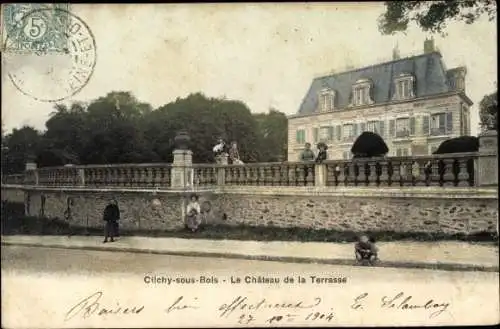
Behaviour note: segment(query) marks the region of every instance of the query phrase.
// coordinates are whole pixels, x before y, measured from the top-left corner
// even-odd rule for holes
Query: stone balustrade
[[[300,162],[253,163],[241,165],[207,164],[185,164],[175,167],[186,174],[185,185],[181,186],[176,185],[175,188],[190,188],[216,186],[374,186],[452,186],[477,186],[478,153],[458,153],[443,155],[375,158],[344,160],[328,160],[321,164]],[[12,175],[4,177],[3,184],[18,184],[54,187],[125,188],[155,188],[168,189],[174,187],[172,176],[172,165],[165,163],[142,164],[96,165],[39,168],[34,170],[27,170],[24,175]]]
[[[6,184],[19,185],[23,184],[24,182],[25,175],[23,174],[14,174],[10,175],[6,175],[2,176],[2,184]]]
[[[171,180],[171,164],[165,163],[152,163],[148,164],[129,164],[107,165],[98,165],[51,167],[40,168],[33,170],[27,170],[23,175],[6,175],[2,181],[3,184],[11,184],[34,185],[50,187],[68,187],[72,186],[79,187],[102,188],[118,188],[122,187],[133,188],[169,188]]]
[[[229,165],[225,166],[225,170],[224,185],[239,185],[262,186],[315,186],[315,164],[311,163],[300,163],[284,162],[282,163],[262,163],[239,165]]]
[[[454,154],[425,156],[378,158],[358,159],[347,161],[324,161],[325,171],[324,185],[329,186],[474,186],[475,182],[478,153],[458,153]]]

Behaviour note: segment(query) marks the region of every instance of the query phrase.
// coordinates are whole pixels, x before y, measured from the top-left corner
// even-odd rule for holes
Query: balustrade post
[[[378,180],[377,169],[377,165],[378,161],[370,161],[369,164],[369,170],[368,183],[371,185],[379,185],[380,181]]]
[[[326,186],[327,174],[327,169],[325,164],[321,163],[320,164],[316,164],[314,165],[315,175],[315,180],[314,185],[317,186]]]
[[[33,175],[33,180],[34,185],[38,185],[39,183],[39,177],[38,173],[37,164],[33,161],[32,157],[28,157],[28,160],[25,165],[25,179],[29,177],[31,175]]]
[[[385,186],[390,184],[388,182],[389,178],[389,161],[385,159],[384,159],[379,162],[380,168],[380,172],[379,181],[381,186]]]
[[[468,172],[467,168],[468,158],[461,158],[463,159],[458,159],[458,173],[456,178],[457,182],[457,186],[461,186],[462,185],[467,186],[469,185],[468,178]]]
[[[226,184],[224,183],[226,183],[225,177],[227,168],[223,167],[228,165],[228,154],[224,153],[222,153],[219,157],[219,165],[221,165],[217,167],[217,185],[221,186]]]
[[[454,159],[450,158],[452,159],[443,159],[444,166],[443,181],[443,186],[450,185],[454,185],[454,177],[455,179],[453,172],[454,168]]]
[[[83,168],[78,168],[77,170],[78,178],[78,182],[80,186],[85,186],[85,172]]]
[[[475,164],[475,180],[477,186],[498,186],[498,154],[497,147],[498,143],[496,130],[489,130],[479,135],[479,147],[478,158]]]

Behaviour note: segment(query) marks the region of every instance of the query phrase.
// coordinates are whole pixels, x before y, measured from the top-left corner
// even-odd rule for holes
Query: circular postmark
[[[16,21],[15,25],[8,31],[4,46],[4,60],[5,70],[14,86],[22,93],[39,101],[50,102],[55,102],[63,100],[78,93],[89,81],[93,73],[96,63],[96,42],[91,30],[83,20],[68,11],[57,8],[45,8],[31,11]]]

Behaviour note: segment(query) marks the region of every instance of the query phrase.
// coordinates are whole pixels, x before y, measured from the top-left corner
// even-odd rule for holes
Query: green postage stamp
[[[4,49],[9,52],[23,53],[30,52],[65,52],[68,47],[68,32],[70,21],[65,13],[69,11],[70,5],[61,3],[43,4],[33,4],[11,3],[2,5],[2,30]]]

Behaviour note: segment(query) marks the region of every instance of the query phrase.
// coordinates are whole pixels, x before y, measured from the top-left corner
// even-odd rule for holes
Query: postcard
[[[2,216],[1,291],[2,328],[105,328],[308,327],[493,325],[499,323],[497,57],[496,2],[449,2],[401,2],[125,4],[2,3]]]

